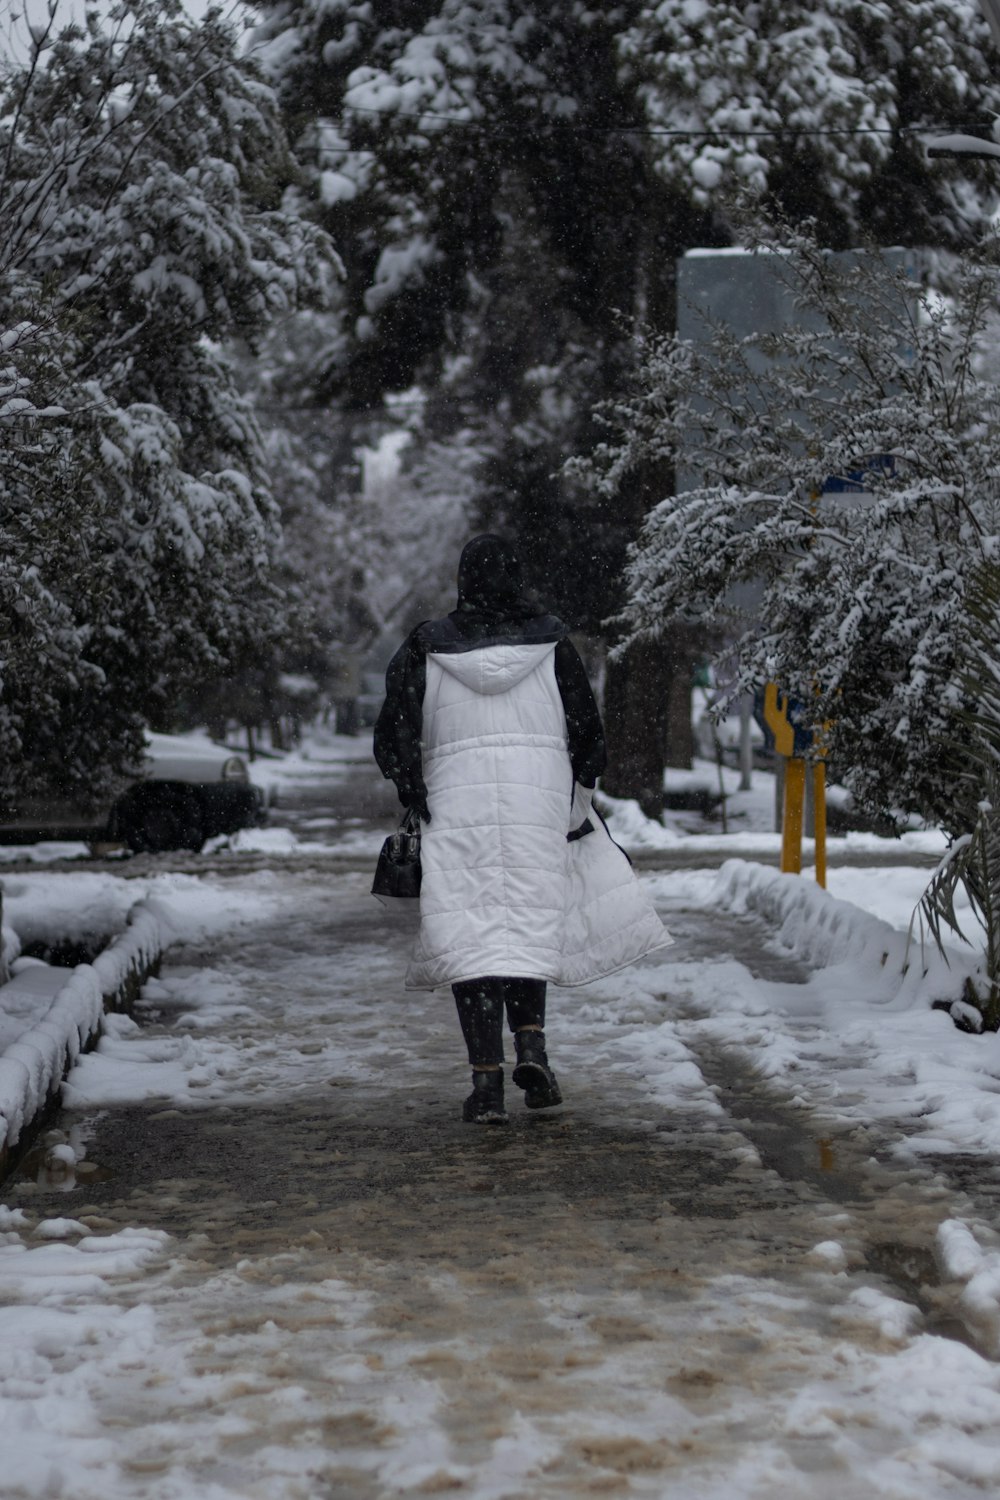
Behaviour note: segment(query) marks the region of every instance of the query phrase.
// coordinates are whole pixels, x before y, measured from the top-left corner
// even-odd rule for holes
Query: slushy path
[[[99,1306],[90,1336],[37,1355],[39,1399],[71,1390],[79,1404],[59,1432],[72,1487],[6,1489],[9,1499],[53,1493],[84,1500],[382,1500],[382,1496],[571,1497],[590,1495],[932,1500],[983,1493],[1000,1469],[1000,1396],[984,1401],[981,1357],[970,1348],[930,1254],[937,1224],[956,1209],[956,1193],[926,1169],[888,1168],[868,1133],[829,1135],[821,1119],[741,1070],[738,1058],[690,1050],[681,1041],[693,1002],[683,976],[729,953],[768,978],[795,982],[794,966],[767,954],[756,927],[674,904],[664,912],[678,945],[629,973],[576,992],[553,992],[549,1037],[568,1104],[562,1110],[529,1115],[512,1088],[510,1128],[463,1126],[458,1112],[469,1083],[449,996],[402,991],[409,924],[386,922],[367,893],[368,876],[288,871],[244,876],[251,923],[200,946],[176,949],[147,992],[141,1030],[123,1032],[75,1072],[61,1129],[87,1141],[87,1173],[56,1188],[26,1172],[3,1199],[34,1222],[60,1216],[76,1222],[60,1251],[138,1230],[166,1232],[160,1251],[89,1289],[64,1274],[47,1305],[74,1319]],[[0,1301],[38,1300],[29,1283],[0,1283]],[[963,1397],[965,1363],[975,1362],[976,1401]]]

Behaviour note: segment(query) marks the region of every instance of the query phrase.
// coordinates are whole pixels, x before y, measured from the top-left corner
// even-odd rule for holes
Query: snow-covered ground
[[[100,913],[123,912],[140,893],[168,905],[179,942],[159,980],[147,984],[141,1021],[115,1020],[97,1052],[81,1059],[65,1088],[73,1112],[28,1174],[9,1184],[0,1211],[0,1424],[7,1497],[122,1500],[288,1500],[449,1493],[474,1497],[616,1494],[694,1497],[938,1497],[977,1494],[1000,1479],[1000,1244],[979,1201],[946,1173],[977,1153],[987,1182],[998,1152],[999,1039],[966,1036],[927,1003],[939,987],[952,993],[969,964],[904,963],[908,870],[857,889],[868,911],[759,866],[735,862],[722,869],[645,874],[678,944],[643,965],[578,992],[554,993],[549,1031],[569,1102],[559,1116],[516,1116],[507,1132],[463,1127],[456,1117],[466,1080],[447,997],[405,995],[400,987],[409,918],[388,919],[368,896],[366,876],[277,869],[234,876],[101,876],[86,899]],[[61,903],[73,875],[23,872],[7,897],[12,921]],[[889,1246],[921,1269],[916,1279],[889,1275]]]
[[[751,789],[740,791],[740,774],[728,766],[720,767],[697,758],[691,771],[668,769],[664,783],[669,794],[706,793],[716,801],[716,811],[709,817],[695,810],[667,809],[657,821],[646,817],[636,802],[598,796],[615,839],[633,852],[669,851],[748,857],[779,854],[782,836],[776,830],[774,773],[760,769],[753,770]],[[893,840],[857,830],[827,838],[829,857],[902,854],[939,855],[947,845],[939,829],[914,829]],[[804,860],[809,861],[814,857],[814,840],[805,838],[802,845]],[[830,787],[828,799],[831,805],[847,796],[840,788]],[[722,816],[723,799],[725,808],[725,829]]]
[[[549,1033],[568,1104],[557,1115],[515,1113],[507,1130],[464,1128],[456,1116],[467,1081],[448,997],[405,994],[400,987],[412,913],[388,914],[367,896],[368,873],[332,867],[323,850],[376,855],[381,827],[355,803],[349,756],[367,759],[367,742],[328,739],[274,765],[274,823],[175,870],[155,861],[73,871],[24,864],[4,877],[5,916],[26,942],[120,931],[136,900],[151,901],[175,939],[161,977],[147,984],[136,1021],[112,1016],[98,1050],[79,1059],[64,1088],[69,1112],[0,1195],[0,1428],[5,1500],[311,1500],[450,1493],[479,1500],[595,1494],[797,1500],[929,1500],[978,1494],[1000,1481],[1000,1037],[965,1035],[930,1000],[955,998],[978,962],[975,947],[942,960],[907,931],[928,870],[906,866],[831,868],[829,891],[741,857],[718,868],[659,869],[642,874],[678,941],[638,967],[576,992],[553,992]],[[741,835],[686,834],[614,805],[611,823],[622,842],[748,852],[774,789],[763,784]],[[321,806],[323,778],[345,793],[335,813]],[[911,853],[935,853],[934,835],[911,835]],[[299,800],[295,829],[283,825],[282,798]]]

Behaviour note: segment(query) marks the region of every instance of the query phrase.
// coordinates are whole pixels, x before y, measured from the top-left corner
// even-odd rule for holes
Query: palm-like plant
[[[963,632],[966,651],[959,677],[967,706],[959,721],[960,735],[950,748],[954,779],[951,799],[954,840],[921,899],[918,911],[942,954],[946,930],[969,942],[956,909],[956,895],[962,889],[985,934],[987,993],[982,996],[968,980],[965,998],[980,1009],[984,1030],[1000,1031],[1000,658],[1000,563],[989,561],[974,567],[965,586]]]

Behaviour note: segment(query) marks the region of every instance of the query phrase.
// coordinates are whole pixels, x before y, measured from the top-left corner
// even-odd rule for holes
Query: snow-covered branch
[[[954,776],[944,765],[970,696],[961,679],[966,580],[1000,549],[1000,389],[982,374],[982,351],[996,292],[997,256],[995,245],[948,268],[950,279],[943,292],[901,276],[875,251],[838,257],[821,250],[809,235],[784,223],[755,242],[794,290],[794,320],[783,332],[739,338],[708,323],[703,343],[641,333],[635,392],[602,412],[612,436],[597,454],[573,467],[612,495],[634,470],[669,458],[691,487],[662,498],[649,512],[627,567],[628,599],[620,621],[630,638],[660,635],[671,615],[731,620],[739,668],[736,692],[775,675],[785,689],[813,706],[816,722],[828,721],[838,772],[880,814],[899,808],[944,817]],[[750,584],[756,605],[737,611],[738,587]]]

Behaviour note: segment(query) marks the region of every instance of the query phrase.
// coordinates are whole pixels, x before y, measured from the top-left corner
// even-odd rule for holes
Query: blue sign
[[[785,693],[778,693],[778,706],[793,731],[793,741],[792,756],[799,758],[807,757],[813,747],[814,735],[806,717],[806,706],[799,700],[789,698]],[[774,733],[765,716],[765,692],[762,687],[754,692],[753,717],[764,734],[765,748],[769,753],[775,753],[775,740]]]
[[[866,477],[875,473],[887,478],[894,478],[897,472],[895,455],[885,454],[875,454],[861,459],[856,467],[843,474],[828,476],[824,482],[822,489],[823,494],[869,493]]]

